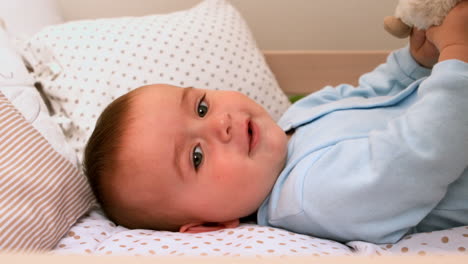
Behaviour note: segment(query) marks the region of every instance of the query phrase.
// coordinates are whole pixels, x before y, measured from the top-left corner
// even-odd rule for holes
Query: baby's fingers
[[[433,26],[429,28],[428,28],[426,32],[426,36],[427,40],[435,44],[437,48],[439,48],[437,44],[436,38],[436,34],[437,36],[439,29],[440,31],[440,26]]]
[[[416,61],[421,65],[428,68],[432,68],[437,61],[439,56],[439,53],[437,49],[426,37],[426,31],[413,28],[410,38],[410,50],[411,54]]]
[[[423,30],[418,29],[414,27],[413,28],[410,37],[410,45],[412,48],[417,50],[421,48],[424,44],[426,40],[426,32]]]

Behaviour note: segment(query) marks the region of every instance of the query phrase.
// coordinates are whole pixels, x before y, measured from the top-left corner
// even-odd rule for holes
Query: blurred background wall
[[[307,49],[322,50],[390,50],[404,46],[408,40],[400,40],[390,36],[383,28],[382,24],[384,16],[393,14],[398,0],[231,0],[232,4],[240,11],[249,25],[261,49],[266,50],[303,50]],[[58,0],[65,19],[69,20],[124,16],[137,16],[171,12],[188,8],[193,6],[202,0]]]

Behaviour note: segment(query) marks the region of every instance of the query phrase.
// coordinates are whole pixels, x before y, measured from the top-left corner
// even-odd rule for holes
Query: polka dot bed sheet
[[[204,233],[195,234],[137,229],[131,230],[121,226],[117,226],[105,217],[100,210],[94,210],[80,219],[59,242],[51,253],[59,255],[77,254],[82,255],[114,255],[137,256],[223,256],[238,257],[273,256],[317,256],[388,255],[414,255],[421,256],[444,255],[468,255],[468,227],[464,226],[442,231],[409,235],[395,244],[386,244],[378,245],[359,241],[355,241],[344,244],[333,241],[294,233],[281,229],[250,224],[243,224],[236,228]]]

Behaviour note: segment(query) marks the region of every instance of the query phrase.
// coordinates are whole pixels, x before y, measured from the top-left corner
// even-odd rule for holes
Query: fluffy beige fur
[[[384,21],[384,27],[388,32],[397,37],[403,38],[409,35],[412,27],[424,30],[434,25],[440,25],[449,11],[461,0],[399,0],[398,4],[395,11],[395,15],[391,17],[386,17]]]

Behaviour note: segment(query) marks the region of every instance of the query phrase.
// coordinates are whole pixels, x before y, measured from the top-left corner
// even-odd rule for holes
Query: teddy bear
[[[384,20],[384,28],[392,35],[399,38],[405,38],[410,35],[412,27],[415,27],[422,30],[425,30],[432,26],[436,26],[440,25],[450,10],[458,3],[463,0],[399,0],[395,12],[394,16],[387,16]]]

